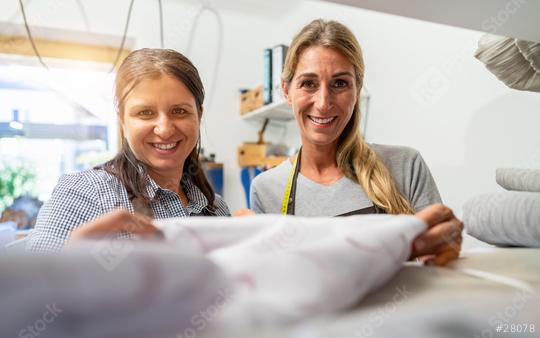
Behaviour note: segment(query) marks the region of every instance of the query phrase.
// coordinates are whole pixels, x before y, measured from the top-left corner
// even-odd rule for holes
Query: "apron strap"
[[[373,206],[348,212],[343,214],[337,215],[334,217],[342,217],[356,215],[375,214],[387,214],[384,210],[379,207],[375,205],[373,205]]]

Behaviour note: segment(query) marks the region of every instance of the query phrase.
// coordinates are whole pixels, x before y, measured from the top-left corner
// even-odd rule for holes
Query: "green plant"
[[[29,164],[23,161],[19,160],[10,162],[4,161],[0,162],[0,212],[11,205],[13,203],[14,199],[24,194],[29,194],[33,192],[36,182],[36,174]]]

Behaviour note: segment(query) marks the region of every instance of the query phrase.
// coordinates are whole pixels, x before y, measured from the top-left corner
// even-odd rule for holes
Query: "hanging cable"
[[[217,74],[219,70],[220,64],[220,56],[222,51],[223,31],[223,22],[221,16],[217,10],[211,7],[209,1],[203,1],[201,7],[195,16],[190,30],[188,44],[187,42],[186,55],[191,58],[191,50],[193,43],[194,39],[195,31],[198,25],[198,23],[203,12],[208,11],[213,14],[216,20],[218,27],[218,45],[216,50],[216,54],[213,74],[208,97],[207,102],[209,107],[211,102],[212,103],[215,90]]]
[[[199,21],[201,16],[204,11],[208,11],[212,13],[217,21],[218,29],[218,45],[216,51],[216,55],[213,73],[211,78],[211,82],[209,91],[207,91],[208,95],[206,99],[205,107],[208,108],[212,104],[216,86],[216,80],[220,65],[220,57],[222,49],[223,33],[222,29],[223,27],[223,22],[221,17],[219,13],[216,9],[212,8],[209,0],[202,0],[200,8],[196,14],[191,25],[187,45],[185,51],[185,56],[191,57],[191,49],[193,44],[195,32]],[[206,128],[207,126],[205,123],[205,133],[207,134]],[[204,118],[208,115],[207,114],[203,114]],[[207,109],[204,110],[208,111]]]
[[[81,1],[82,0],[77,0],[76,3],[78,7],[84,22],[85,27],[87,32],[91,32],[91,30],[87,14],[83,4]]]
[[[163,13],[162,0],[158,0],[159,12],[159,17],[160,33],[160,37],[161,47],[163,50],[164,46],[164,30],[163,17]]]
[[[36,56],[43,67],[48,70],[49,69],[45,63],[44,62],[36,46],[29,27],[24,7],[23,2],[22,0],[19,0],[20,7],[22,14],[27,36],[30,42]]]
[[[108,72],[110,73],[114,72],[114,71],[119,60],[121,56],[125,43],[129,26],[130,19],[134,2],[134,0],[131,0],[130,3],[129,7],[126,21],[124,31],[119,49],[118,50],[117,55],[110,71]]]

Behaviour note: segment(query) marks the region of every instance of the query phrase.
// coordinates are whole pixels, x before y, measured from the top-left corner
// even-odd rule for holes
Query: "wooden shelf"
[[[257,109],[247,113],[241,116],[242,119],[248,121],[254,121],[263,120],[267,118],[272,120],[283,121],[290,121],[294,119],[294,116],[290,107],[287,102],[280,102],[276,103],[272,103],[261,107]]]

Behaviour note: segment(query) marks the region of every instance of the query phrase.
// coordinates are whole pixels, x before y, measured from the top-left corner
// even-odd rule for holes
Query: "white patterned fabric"
[[[409,256],[411,241],[425,229],[426,225],[414,216],[373,215],[336,218],[308,218],[273,215],[244,217],[186,217],[157,221],[165,236],[165,242],[152,243],[144,241],[118,240],[111,239],[80,243],[66,248],[62,253],[32,254],[26,253],[0,256],[0,313],[2,317],[0,337],[81,338],[196,337],[212,324],[254,328],[262,325],[281,327],[312,316],[349,308],[355,305],[369,293],[381,287],[399,271]]]
[[[347,308],[354,305],[370,292],[385,284],[400,268],[410,255],[411,242],[426,228],[425,224],[413,216],[368,215],[337,218],[312,218],[272,215],[233,218],[175,219],[158,221],[158,225],[163,231],[167,240],[184,253],[207,256],[224,270],[233,286],[233,300],[226,309],[225,316],[255,323],[269,322],[282,324],[319,314]]]

